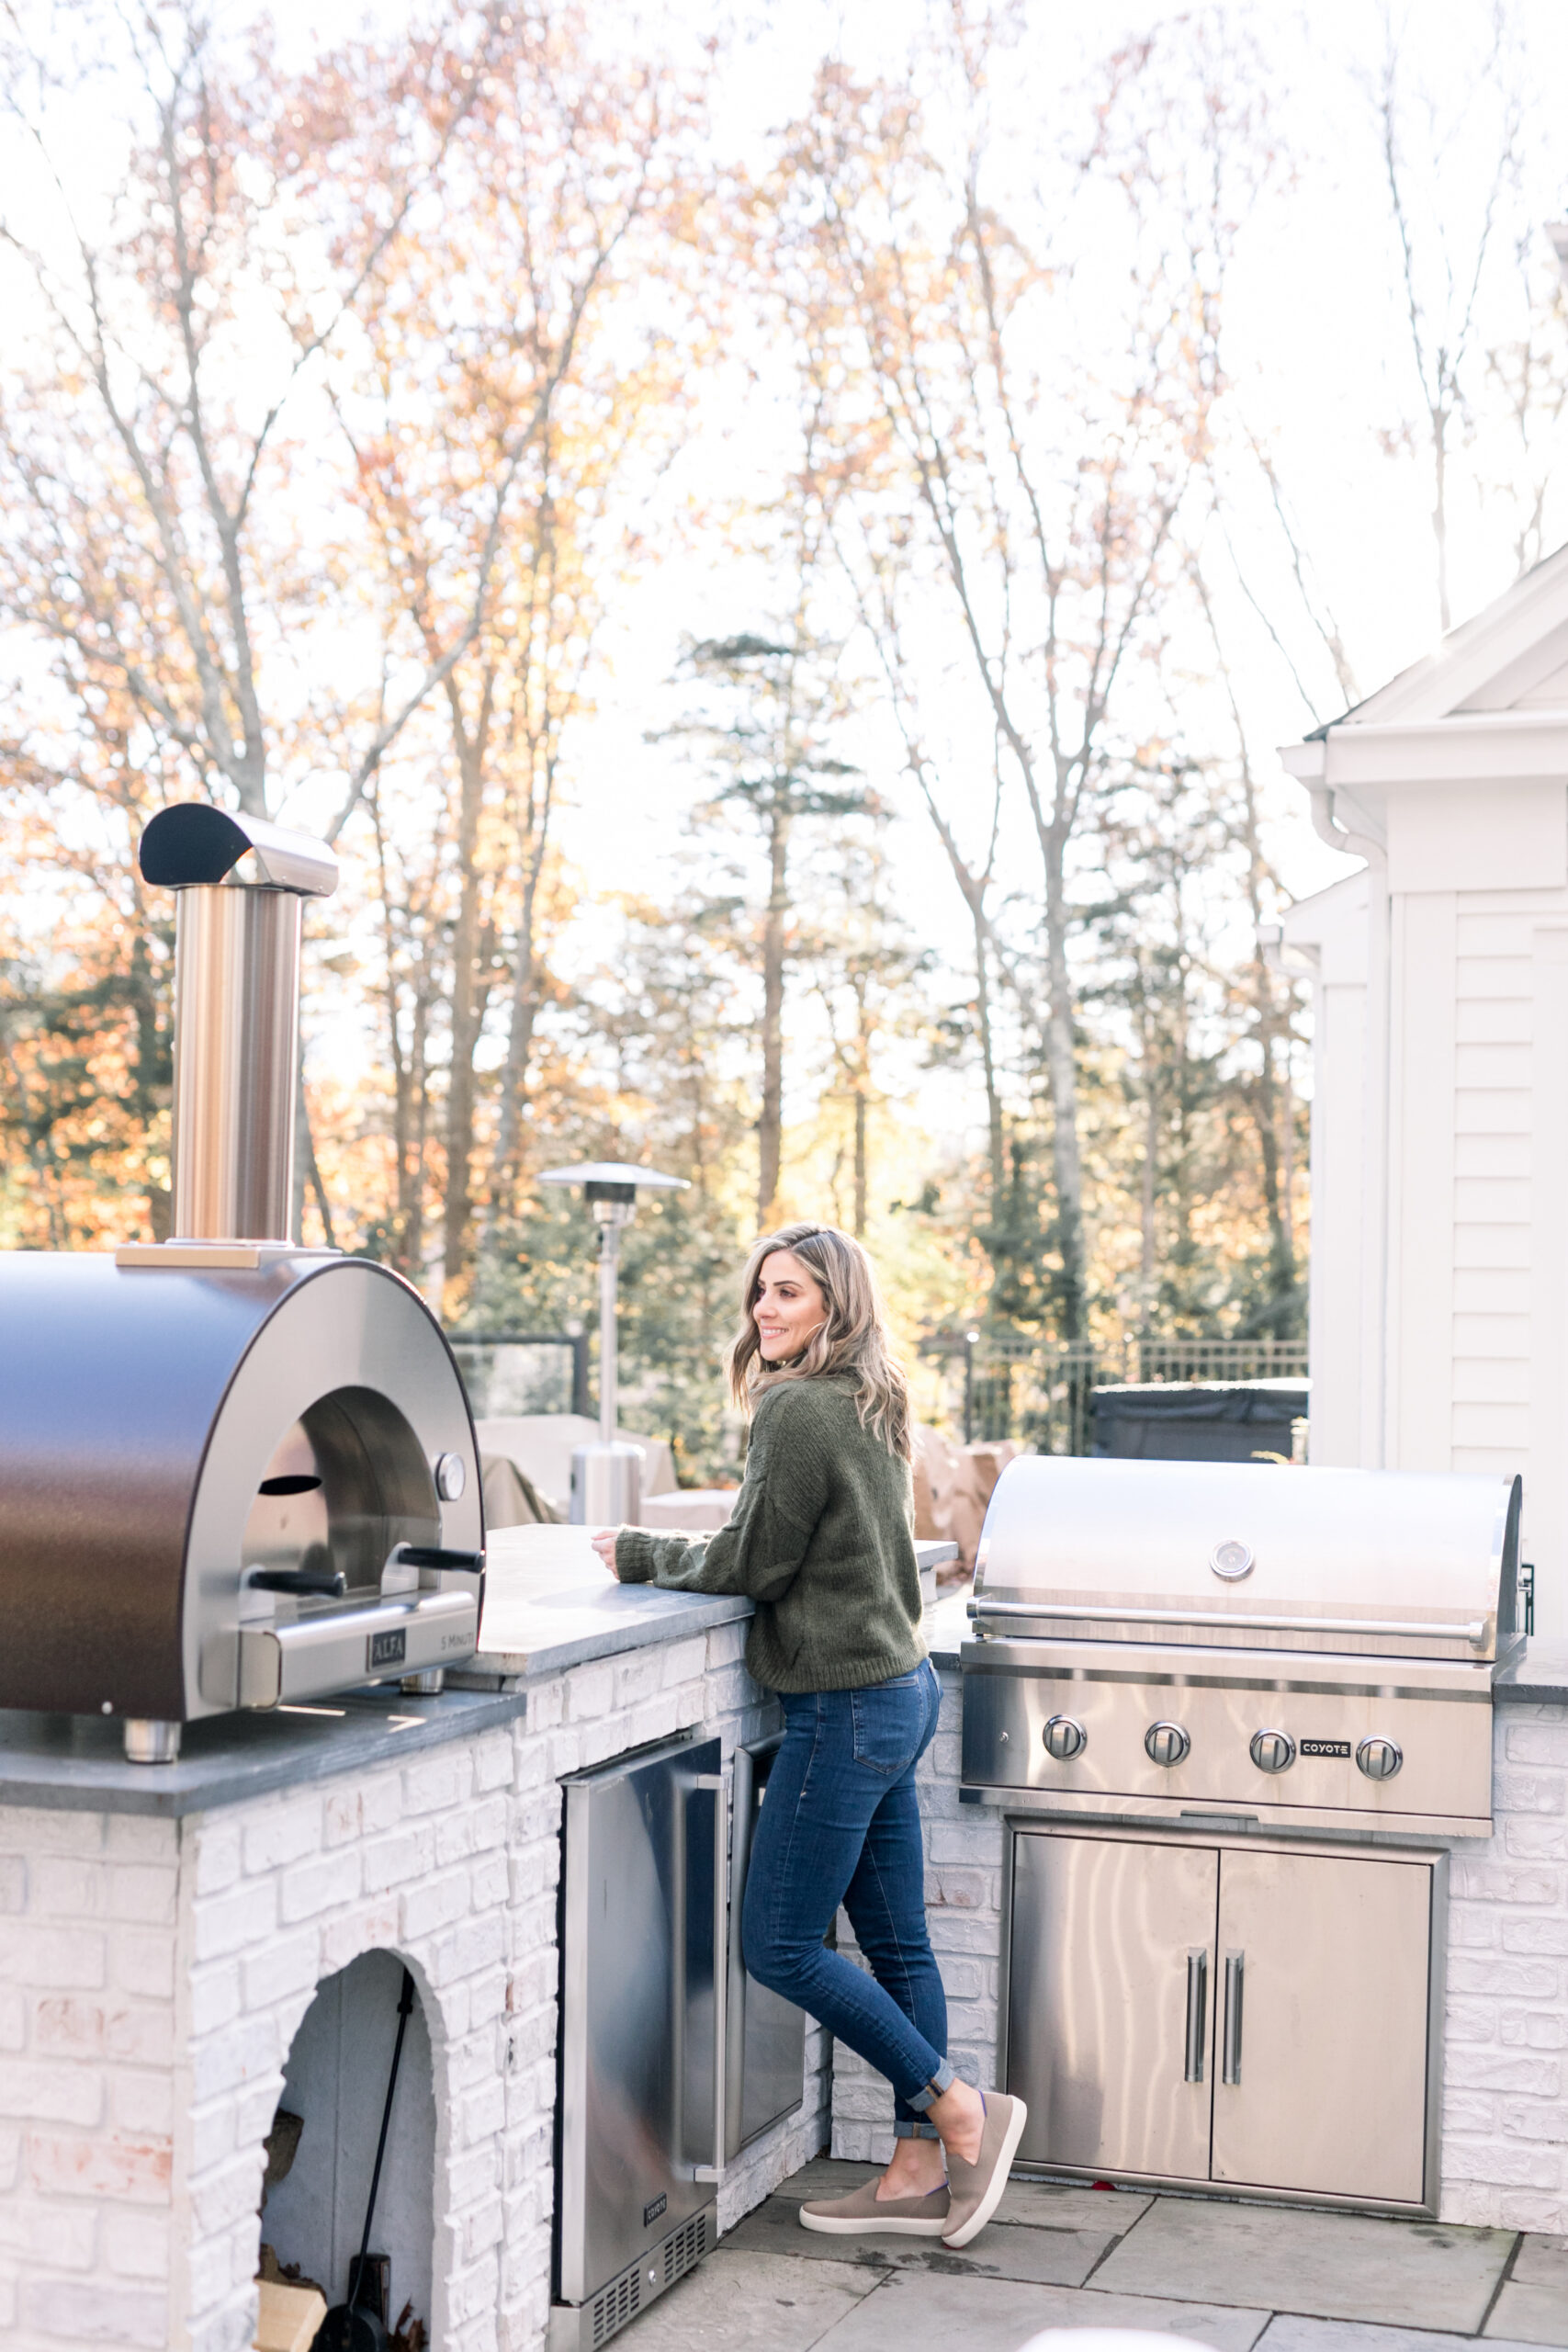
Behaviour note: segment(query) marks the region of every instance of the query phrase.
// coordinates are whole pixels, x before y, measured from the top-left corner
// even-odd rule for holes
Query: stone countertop
[[[1497,1674],[1494,1688],[1496,1703],[1568,1704],[1568,1639],[1532,1637],[1526,1640],[1517,1655]]]
[[[379,1688],[267,1712],[238,1712],[186,1724],[180,1758],[173,1765],[147,1766],[127,1763],[118,1720],[0,1710],[0,1804],[178,1816],[383,1763],[506,1724],[526,1708],[522,1694],[454,1690],[434,1697],[409,1697]]]
[[[743,1597],[667,1591],[648,1584],[620,1586],[591,1548],[596,1528],[572,1525],[525,1525],[495,1531],[488,1539],[484,1600],[478,1653],[452,1679],[467,1687],[488,1687],[556,1672],[593,1659],[680,1639],[750,1615],[752,1604]]]
[[[926,1614],[923,1629],[931,1658],[939,1669],[957,1670],[960,1664],[960,1645],[971,1637],[972,1630],[966,1614],[972,1589],[968,1584],[942,1597]]]
[[[649,1584],[618,1585],[591,1547],[594,1528],[565,1525],[499,1529],[489,1539],[484,1605],[478,1654],[451,1679],[465,1688],[491,1688],[566,1669],[596,1658],[678,1640],[751,1615],[751,1603],[743,1597],[665,1590]],[[923,1585],[933,1590],[935,1567],[957,1555],[952,1544],[919,1543],[916,1547]]]
[[[526,1708],[521,1683],[589,1660],[682,1638],[750,1615],[751,1603],[740,1596],[682,1593],[615,1583],[591,1548],[592,1528],[535,1526],[499,1531],[491,1538],[479,1651],[440,1696],[408,1696],[381,1686],[267,1712],[238,1712],[187,1724],[178,1762],[164,1767],[127,1763],[119,1721],[0,1709],[0,1804],[180,1816],[377,1764],[505,1724]],[[923,1585],[932,1582],[936,1566],[956,1555],[951,1544],[918,1544]]]

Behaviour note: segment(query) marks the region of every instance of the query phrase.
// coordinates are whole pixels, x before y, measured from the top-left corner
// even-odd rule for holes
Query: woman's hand
[[[615,1552],[620,1529],[611,1529],[595,1535],[592,1540],[592,1546],[604,1564],[618,1580],[615,1560]]]

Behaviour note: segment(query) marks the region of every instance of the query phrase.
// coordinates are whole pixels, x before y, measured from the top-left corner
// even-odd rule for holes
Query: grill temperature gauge
[[[1145,1734],[1144,1744],[1148,1758],[1158,1766],[1172,1768],[1183,1762],[1190,1752],[1190,1738],[1184,1727],[1168,1721],[1159,1721],[1151,1725]]]
[[[1282,1772],[1293,1764],[1297,1754],[1295,1739],[1281,1731],[1270,1728],[1261,1730],[1254,1734],[1249,1744],[1249,1754],[1258,1770],[1272,1774]]]
[[[1396,1741],[1382,1736],[1372,1736],[1361,1740],[1356,1750],[1356,1760],[1359,1768],[1365,1776],[1374,1781],[1391,1780],[1401,1769],[1404,1760],[1402,1748]]]
[[[1053,1758],[1059,1761],[1070,1760],[1081,1754],[1087,1745],[1087,1734],[1081,1724],[1067,1716],[1056,1714],[1047,1720],[1042,1731],[1043,1745]]]

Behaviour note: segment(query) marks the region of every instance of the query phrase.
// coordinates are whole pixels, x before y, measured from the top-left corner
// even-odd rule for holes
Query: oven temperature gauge
[[[1042,1731],[1043,1745],[1053,1758],[1059,1761],[1070,1760],[1081,1754],[1087,1745],[1087,1734],[1082,1724],[1068,1716],[1056,1714],[1048,1719]]]

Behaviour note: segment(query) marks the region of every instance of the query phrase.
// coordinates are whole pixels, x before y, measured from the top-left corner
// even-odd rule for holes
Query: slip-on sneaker
[[[1022,2099],[995,2091],[984,2095],[985,2117],[980,2152],[974,2163],[964,2161],[950,2147],[945,2150],[950,2194],[949,2219],[942,2233],[943,2244],[955,2248],[967,2245],[988,2222],[1007,2187],[1010,2165],[1028,2118]]]
[[[949,2225],[949,2191],[945,2183],[925,2196],[879,2200],[876,2196],[877,2180],[874,2177],[848,2195],[829,2200],[804,2201],[799,2210],[800,2225],[818,2233],[855,2234],[872,2233],[941,2237]]]

